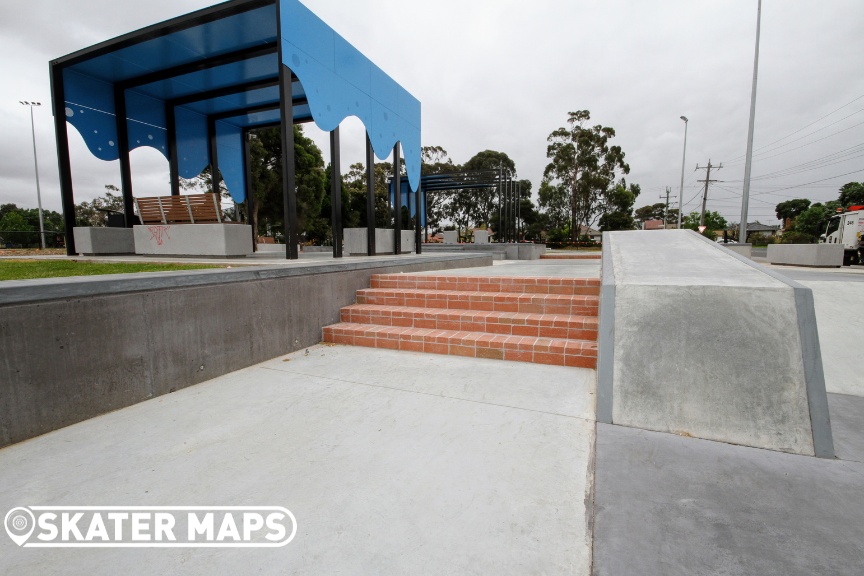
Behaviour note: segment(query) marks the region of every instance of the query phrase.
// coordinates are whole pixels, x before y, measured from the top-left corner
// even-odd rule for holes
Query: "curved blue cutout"
[[[65,96],[65,112],[67,122],[77,129],[91,153],[101,160],[117,160],[119,156],[113,93],[113,85],[67,69],[63,71]]]

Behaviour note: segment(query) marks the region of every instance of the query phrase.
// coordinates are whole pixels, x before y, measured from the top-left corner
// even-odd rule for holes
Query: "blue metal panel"
[[[401,196],[401,206],[409,207],[409,217],[414,217],[416,212],[414,196],[409,199],[409,193],[414,194],[410,189],[409,184],[406,180],[400,180]],[[418,194],[420,210],[420,223],[421,227],[426,225],[425,198],[425,190],[421,189]],[[393,191],[394,185],[392,179],[388,184],[389,197],[391,205],[394,203],[394,195]]]
[[[237,203],[243,202],[246,197],[244,166],[243,132],[241,128],[227,122],[216,121],[216,130],[219,169],[226,186],[233,200]]]
[[[386,158],[397,142],[401,142],[405,157],[405,166],[412,189],[418,189],[420,178],[420,106],[416,99],[361,54],[297,0],[278,0],[280,4],[282,43],[282,63],[290,68],[303,83],[315,122],[322,130],[331,131],[350,115],[356,116],[364,123],[377,158]],[[365,84],[365,71],[369,70],[369,86]]]
[[[245,82],[275,78],[278,74],[278,58],[276,53],[204,70],[190,73],[167,80],[152,83],[135,89],[152,96],[165,100],[225,87],[237,85]]]
[[[63,71],[65,94],[65,110],[67,121],[77,129],[91,153],[101,160],[117,160],[119,156],[113,92],[112,85],[67,69]]]
[[[182,107],[176,107],[175,112],[177,132],[178,170],[180,176],[188,179],[199,175],[209,163],[207,119],[202,115]]]
[[[129,89],[126,93],[129,145],[130,150],[143,146],[149,146],[158,150],[167,158],[168,152],[167,133],[164,102],[139,93]]]
[[[147,40],[113,52],[87,60],[73,66],[75,70],[106,81],[125,80],[146,73],[164,69],[194,61],[201,58],[261,44],[276,39],[275,5],[265,7],[206,23],[171,34]]]

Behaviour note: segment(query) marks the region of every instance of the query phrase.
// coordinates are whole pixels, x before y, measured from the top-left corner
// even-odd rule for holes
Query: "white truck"
[[[832,216],[828,222],[825,233],[820,237],[820,242],[844,245],[844,255],[843,266],[864,263],[864,240],[862,236],[864,232],[864,206],[852,206],[849,211]]]

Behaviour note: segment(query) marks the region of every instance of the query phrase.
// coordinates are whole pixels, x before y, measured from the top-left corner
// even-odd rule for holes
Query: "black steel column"
[[[425,221],[424,225],[425,241],[427,242],[429,241],[428,236],[428,201],[427,196],[425,192],[423,192],[422,197],[424,205],[424,211]],[[418,187],[418,191],[422,191],[422,174],[421,176],[421,183]]]
[[[372,256],[376,255],[375,228],[375,208],[374,169],[375,157],[370,138],[367,132],[366,143],[367,186],[367,255]]]
[[[251,164],[251,156],[250,131],[246,128],[242,133],[243,144],[244,172],[246,192],[246,205],[247,221],[251,228],[253,247],[253,251],[257,251],[257,223],[255,222],[254,211],[255,205]]]
[[[341,200],[342,200],[341,165],[340,140],[340,130],[338,125],[330,134],[331,170],[331,221],[333,248],[333,258],[341,258],[343,254],[342,242],[343,238],[342,209]]]
[[[210,162],[211,176],[211,187],[213,192],[220,195],[218,160],[218,151],[215,120],[211,117],[208,117],[208,149]]]
[[[175,107],[170,104],[166,104],[165,110],[168,146],[169,174],[171,195],[179,195],[180,191],[179,178],[179,165],[176,134],[176,126]]]
[[[294,138],[292,87],[292,74],[288,66],[280,65],[279,73],[280,79],[280,99],[283,181],[284,223],[284,236],[286,244],[286,259],[298,259],[298,235]]]
[[[125,96],[125,89],[115,84],[114,91],[115,115],[116,121],[121,178],[121,189],[123,197],[125,222],[127,228],[131,228],[133,224],[133,200],[129,143],[128,135],[127,114]]]
[[[65,107],[65,93],[63,82],[62,68],[57,65],[51,65],[51,74],[52,107],[55,126],[62,205],[64,218],[66,251],[68,256],[76,255],[73,230],[75,226],[75,209],[71,170],[71,163],[69,149]]]
[[[420,200],[421,192],[422,188],[418,185],[417,191],[414,192],[415,206],[415,253],[419,255],[422,253],[421,221]]]
[[[394,145],[393,154],[393,190],[394,188],[393,203],[395,208],[394,223],[394,254],[397,255],[401,254],[402,219],[401,204],[401,177],[400,154],[400,146],[398,142]]]

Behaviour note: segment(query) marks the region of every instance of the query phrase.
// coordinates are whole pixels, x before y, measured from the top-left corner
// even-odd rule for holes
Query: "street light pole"
[[[682,163],[681,178],[679,190],[679,200],[678,223],[678,229],[681,229],[682,223],[682,212],[684,173],[686,158],[687,130],[689,122],[688,118],[684,116],[679,117],[685,122],[685,130]]]
[[[762,1],[758,0],[755,55],[752,82],[750,113],[749,121],[745,168],[744,183],[742,197],[742,202],[741,221],[739,225],[739,243],[746,243],[747,239],[747,223],[751,173],[754,130],[759,54],[759,46],[761,22],[761,9]]]
[[[44,225],[39,178],[38,162],[35,135],[35,124],[33,110],[34,107],[41,106],[41,102],[36,102],[20,101],[21,104],[30,107],[32,137],[33,141],[34,161],[36,179],[37,199],[39,220],[41,248],[44,250],[46,247],[44,229]]]

